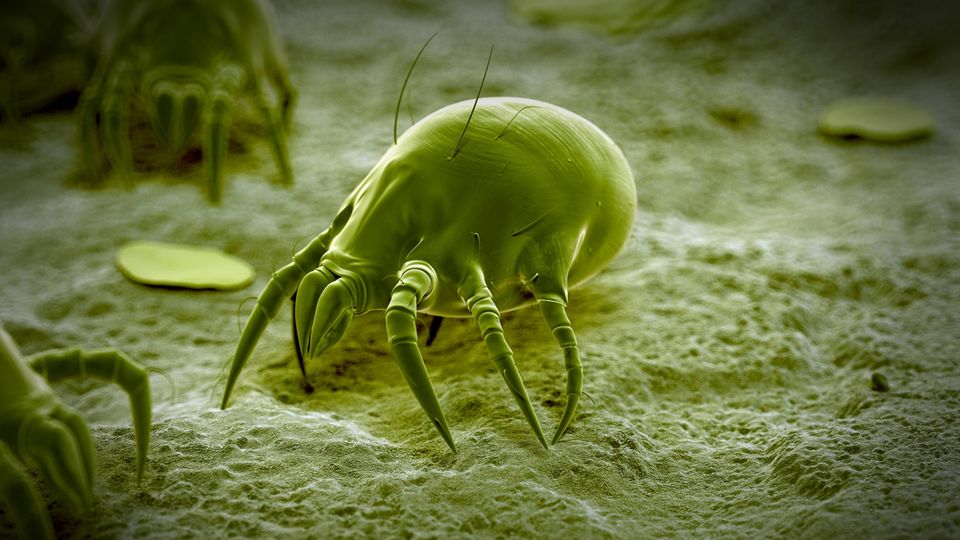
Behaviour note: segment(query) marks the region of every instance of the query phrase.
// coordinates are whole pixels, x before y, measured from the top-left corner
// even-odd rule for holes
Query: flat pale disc
[[[145,241],[135,241],[122,246],[118,251],[116,261],[119,269],[126,277],[138,283],[156,286],[180,287],[194,289],[210,289],[229,290],[242,288],[252,283],[255,273],[251,265],[244,261],[213,248]]]
[[[899,142],[932,135],[934,128],[933,118],[926,112],[910,104],[891,99],[881,98],[849,98],[837,101],[828,106],[820,118],[819,129],[826,134],[836,136],[857,136],[867,139],[884,142]]]

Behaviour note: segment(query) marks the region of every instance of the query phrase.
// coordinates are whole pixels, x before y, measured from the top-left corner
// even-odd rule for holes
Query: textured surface
[[[30,119],[31,142],[1,150],[0,241],[0,318],[26,354],[57,346],[117,346],[145,364],[165,370],[177,384],[174,400],[163,377],[154,377],[155,426],[150,465],[142,487],[134,482],[134,450],[126,400],[119,389],[90,382],[57,385],[61,397],[88,414],[101,465],[93,512],[78,516],[51,500],[55,528],[67,537],[323,537],[363,534],[407,537],[540,535],[600,538],[658,536],[944,537],[960,535],[960,337],[960,188],[957,17],[937,4],[864,3],[720,2],[699,18],[614,38],[575,29],[530,27],[512,20],[504,7],[356,0],[349,9],[286,1],[278,6],[300,95],[290,142],[296,184],[289,191],[263,180],[274,176],[267,145],[252,141],[231,158],[222,208],[203,202],[201,166],[183,163],[181,177],[160,169],[143,174],[131,193],[115,185],[85,190],[70,179],[76,155],[70,115],[61,112]],[[533,438],[489,362],[473,323],[449,320],[424,354],[461,454],[451,455],[419,409],[387,352],[381,313],[357,318],[343,341],[309,368],[313,394],[301,390],[286,309],[265,334],[228,411],[217,410],[218,380],[237,340],[237,309],[305,239],[325,228],[339,203],[391,144],[393,106],[408,64],[424,39],[439,29],[407,88],[413,117],[475,94],[490,42],[497,44],[484,95],[523,95],[556,103],[591,119],[620,143],[636,174],[640,209],[627,249],[605,272],[572,293],[570,313],[584,350],[585,390],[580,414],[562,443],[545,452]],[[112,264],[117,247],[140,238],[213,246],[252,262],[259,276],[252,287],[235,293],[147,289],[127,281]],[[840,97],[868,93],[899,96],[932,113],[939,129],[929,140],[897,145],[835,140],[816,134],[818,114]],[[562,411],[560,354],[535,310],[508,313],[503,324],[544,423],[554,425]],[[870,390],[875,372],[889,380],[888,392]],[[11,534],[8,516],[0,516],[0,537]],[[400,126],[410,125],[405,103]]]

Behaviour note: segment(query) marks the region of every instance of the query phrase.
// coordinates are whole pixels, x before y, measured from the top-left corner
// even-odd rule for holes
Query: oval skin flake
[[[213,248],[146,241],[135,241],[122,246],[118,251],[116,261],[118,268],[126,277],[135,282],[147,285],[199,289],[234,290],[244,288],[252,283],[255,273],[251,265],[240,259]]]
[[[887,98],[850,98],[837,101],[828,106],[819,119],[819,130],[825,134],[839,137],[854,136],[880,142],[901,142],[931,136],[934,130],[934,120],[928,113],[914,106],[904,102]]]

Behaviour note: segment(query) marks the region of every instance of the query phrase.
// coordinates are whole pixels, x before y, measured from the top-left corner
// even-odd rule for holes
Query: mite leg
[[[565,294],[551,294],[543,292],[535,282],[534,291],[542,315],[563,351],[566,376],[566,392],[567,400],[563,414],[552,441],[555,445],[562,436],[571,422],[576,411],[582,391],[583,373],[576,336],[566,312]]]
[[[271,143],[275,161],[280,174],[280,181],[282,185],[291,185],[293,181],[290,163],[285,130],[282,119],[278,113],[271,108],[262,89],[258,84],[255,90],[256,101],[264,120],[268,137]]]
[[[145,469],[150,440],[150,433],[152,414],[152,404],[148,372],[138,363],[121,352],[111,349],[85,351],[75,348],[63,350],[43,352],[28,359],[32,368],[51,382],[74,376],[91,376],[114,383],[122,387],[128,395],[132,415],[137,451],[137,480],[141,480]],[[83,440],[89,440],[89,434],[83,420],[66,412],[60,420],[72,430],[81,444],[81,449],[92,469],[93,459],[92,443],[89,450],[83,448]]]
[[[95,483],[96,471],[96,464],[95,449],[89,428],[85,419],[78,413],[72,409],[62,406],[53,411],[51,417],[59,421],[70,430],[74,437],[87,475],[88,499],[93,500],[92,488]],[[141,464],[138,459],[138,483],[141,476]],[[149,422],[146,429],[149,436]],[[139,433],[139,426],[134,429]]]
[[[131,63],[126,61],[120,61],[106,81],[103,102],[103,133],[108,159],[126,187],[133,187],[133,159],[130,144],[129,125],[128,121],[131,97],[133,92],[135,74]]]
[[[297,92],[290,80],[285,68],[277,64],[269,75],[271,81],[276,89],[279,99],[280,117],[286,130],[290,128],[292,111],[297,99]]]
[[[505,339],[498,309],[493,300],[490,290],[486,287],[482,271],[477,267],[460,287],[458,292],[479,326],[490,357],[495,364],[518,404],[527,421],[544,448],[548,447],[538,418],[529,399],[524,383],[514,360],[513,353]]]
[[[19,538],[39,538],[52,540],[55,538],[52,526],[44,504],[34,484],[32,475],[24,468],[4,442],[0,441],[0,500],[5,508],[9,509],[9,514],[12,518]]]
[[[321,297],[327,287],[338,278],[326,268],[322,266],[305,275],[298,288],[293,309],[293,320],[294,334],[297,338],[296,348],[301,353],[311,357],[311,341],[314,319],[319,315],[318,304]]]
[[[207,197],[212,202],[217,203],[221,200],[222,192],[222,164],[225,158],[229,128],[230,127],[232,103],[244,81],[244,73],[237,65],[229,64],[220,68],[215,76],[212,88],[204,113],[204,118],[202,147],[207,179]]]
[[[417,261],[406,262],[400,272],[400,280],[393,290],[391,299],[385,315],[386,328],[391,351],[405,379],[421,406],[452,451],[456,452],[455,446],[417,344],[416,323],[417,304],[432,290],[436,282],[435,273],[424,263]]]
[[[319,235],[293,257],[293,261],[275,272],[261,293],[245,325],[232,360],[231,367],[221,404],[222,409],[226,408],[231,394],[244,365],[249,358],[261,335],[270,321],[274,318],[285,301],[293,295],[305,274],[317,268],[320,260],[346,220],[342,214],[352,212],[352,206],[347,206],[338,216],[333,226]]]

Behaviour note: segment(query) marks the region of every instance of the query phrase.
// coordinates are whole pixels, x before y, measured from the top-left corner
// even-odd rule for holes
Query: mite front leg
[[[293,261],[275,272],[261,293],[244,327],[233,358],[221,404],[221,409],[226,409],[233,389],[245,364],[252,353],[261,335],[269,323],[276,315],[286,300],[292,296],[300,284],[305,274],[317,268],[322,257],[346,220],[344,217],[339,224],[336,219],[331,227],[319,235],[293,257]],[[340,212],[348,215],[353,209],[349,205]]]
[[[514,360],[513,353],[506,341],[501,323],[499,310],[493,300],[491,292],[485,285],[483,273],[479,268],[475,268],[470,276],[458,290],[458,293],[480,327],[482,336],[490,357],[505,381],[531,428],[544,448],[548,447],[538,418],[529,399],[524,383]]]
[[[430,267],[421,261],[408,261],[402,267],[398,284],[394,287],[391,299],[385,315],[385,319],[390,349],[405,379],[421,406],[452,451],[457,452],[433,386],[431,382],[417,344],[416,322],[417,306],[421,300],[431,292],[436,282],[435,275]]]
[[[18,536],[22,538],[55,539],[54,532],[46,508],[35,486],[31,475],[4,442],[0,440],[0,500],[5,508],[9,509],[8,515],[12,517]]]

